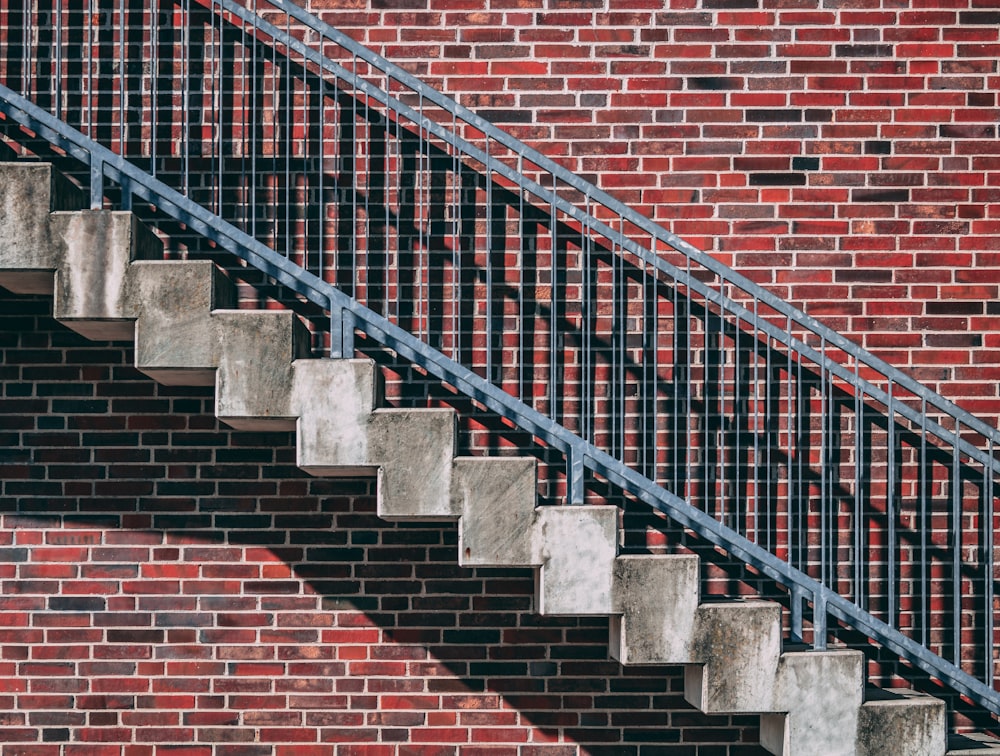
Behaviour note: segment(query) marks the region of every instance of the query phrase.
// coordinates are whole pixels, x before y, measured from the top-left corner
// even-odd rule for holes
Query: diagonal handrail
[[[794,632],[801,632],[803,602],[813,603],[814,643],[824,645],[827,614],[850,624],[997,714],[1000,710],[988,657],[980,678],[963,671],[960,634],[963,535],[957,526],[947,536],[952,552],[955,652],[951,661],[898,630],[893,623],[895,574],[888,579],[888,623],[867,609],[861,555],[868,546],[859,525],[853,541],[856,556],[854,600],[833,590],[832,563],[821,557],[819,580],[813,562],[792,560],[792,528],[789,524],[787,559],[763,547],[758,516],[770,514],[771,500],[756,491],[781,482],[757,471],[750,487],[746,461],[727,482],[727,464],[709,456],[716,440],[733,458],[751,454],[741,437],[751,435],[753,465],[772,466],[771,446],[787,470],[787,517],[810,529],[810,487],[820,489],[820,519],[833,518],[833,505],[852,497],[857,520],[875,496],[865,457],[873,456],[873,434],[884,435],[888,461],[883,484],[890,546],[901,541],[895,511],[902,506],[903,467],[896,450],[905,440],[929,469],[943,450],[951,458],[943,503],[957,522],[967,505],[961,483],[978,482],[985,531],[991,531],[998,431],[633,210],[290,2],[273,0],[264,5],[282,14],[265,17],[232,0],[184,0],[186,15],[197,2],[211,13],[212,34],[222,38],[222,22],[235,24],[244,47],[265,50],[266,63],[290,80],[293,55],[301,59],[299,78],[319,86],[319,100],[350,101],[342,129],[366,128],[397,144],[396,161],[450,158],[455,188],[479,165],[486,174],[473,185],[486,193],[487,228],[499,193],[514,194],[520,215],[519,255],[526,247],[526,226],[540,223],[529,209],[547,220],[552,293],[548,296],[550,383],[555,384],[557,355],[553,334],[569,320],[557,299],[558,249],[573,234],[585,285],[641,283],[644,308],[648,286],[654,304],[667,305],[675,322],[686,312],[686,328],[675,324],[671,348],[655,344],[659,309],[643,319],[643,354],[639,363],[628,362],[625,333],[605,330],[588,294],[582,296],[583,316],[565,336],[593,344],[607,334],[616,355],[608,359],[613,377],[624,378],[629,371],[652,375],[651,404],[657,404],[668,351],[674,360],[670,401],[676,416],[701,413],[701,427],[678,423],[677,438],[691,435],[694,451],[674,449],[672,479],[625,464],[624,453],[596,442],[592,431],[570,430],[553,409],[508,393],[456,358],[460,348],[445,354],[398,323],[322,279],[322,274],[271,250],[252,234],[229,223],[157,178],[155,159],[147,173],[5,88],[0,90],[7,115],[89,166],[93,204],[103,203],[103,177],[120,184],[125,207],[135,194],[331,313],[333,356],[350,355],[355,327],[566,455],[568,500],[581,503],[585,468],[598,474],[790,589]],[[738,532],[707,512],[714,501],[727,504],[726,486],[744,493],[752,487],[756,503],[754,531]],[[853,408],[853,488],[845,495],[837,467],[842,429],[836,414]],[[992,646],[992,532],[973,568],[981,572],[985,646]],[[810,406],[821,412],[820,471],[809,476]],[[313,31],[349,60],[338,62],[295,36],[291,19]],[[367,202],[378,190],[378,172],[371,168],[364,181],[352,178],[349,203]],[[584,385],[584,398],[595,414],[580,421],[592,430],[598,408],[624,410],[627,398],[602,406],[594,385]],[[709,386],[708,374],[726,372],[753,374],[724,388]],[[921,492],[913,515],[924,522],[941,502]],[[692,372],[700,351],[705,379],[694,393]],[[921,490],[934,488],[934,474],[920,470],[914,479]],[[825,548],[836,545],[834,528],[820,525]],[[934,554],[925,533],[904,535],[921,539],[921,554]],[[654,406],[652,458],[656,466],[658,422]],[[609,367],[583,351],[591,372]],[[490,250],[494,233],[470,232]],[[776,399],[786,407],[776,414],[759,408]],[[780,371],[786,388],[762,385]],[[869,422],[879,406],[887,409],[885,421]],[[820,381],[820,397],[806,398],[813,381]],[[56,79],[56,111],[66,90]],[[564,198],[567,189],[581,197],[580,206]],[[486,296],[485,310],[499,306],[495,296]],[[625,303],[615,300],[616,318],[622,319]],[[978,446],[964,436],[971,431],[982,437]],[[625,436],[625,419],[611,420]],[[489,291],[492,262],[483,271]],[[745,415],[754,414],[752,434]],[[284,30],[268,19],[284,19]],[[369,196],[359,201],[362,182]],[[532,349],[522,343],[521,358]],[[320,131],[326,109],[319,109]],[[401,211],[393,220],[402,229]]]

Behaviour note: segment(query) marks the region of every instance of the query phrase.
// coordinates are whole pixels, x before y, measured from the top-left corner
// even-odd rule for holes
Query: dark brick
[[[806,183],[806,176],[802,173],[751,173],[749,176],[749,184],[752,186],[804,186]]]
[[[864,142],[864,152],[867,154],[882,154],[887,155],[892,153],[892,142],[885,140],[872,140]]]
[[[835,46],[835,54],[839,57],[871,58],[874,57],[890,57],[893,53],[893,46],[889,44],[839,44]]]
[[[759,0],[703,0],[702,7],[706,9],[718,10],[755,9],[761,6]]]
[[[851,200],[854,202],[880,202],[893,203],[908,202],[910,197],[910,193],[909,189],[867,189],[857,188],[851,190]]]
[[[953,300],[944,300],[940,301],[931,301],[926,304],[926,311],[928,315],[979,315],[984,313],[985,303],[981,302]]]
[[[960,24],[975,25],[986,25],[994,27],[1000,25],[1000,11],[960,11],[958,15]]]
[[[997,127],[992,124],[943,124],[939,126],[939,133],[942,138],[994,139],[997,135]]]
[[[746,110],[745,115],[747,122],[799,122],[803,120],[803,111],[799,109],[776,108],[772,109]]]
[[[706,90],[711,91],[741,89],[743,84],[741,79],[732,77],[716,76],[707,76],[703,77],[696,76],[692,77],[688,77],[686,81],[689,88],[693,90]]]
[[[51,611],[64,612],[101,612],[105,610],[107,603],[105,597],[95,596],[51,596],[48,600],[48,607]]]

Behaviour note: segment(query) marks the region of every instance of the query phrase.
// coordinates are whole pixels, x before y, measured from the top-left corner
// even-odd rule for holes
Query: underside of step
[[[924,696],[864,697],[864,657],[854,650],[783,651],[779,604],[756,600],[705,603],[700,597],[698,558],[690,555],[640,556],[618,554],[619,511],[613,506],[537,507],[535,459],[456,457],[455,416],[451,410],[381,408],[378,373],[370,360],[309,359],[309,333],[291,312],[237,310],[232,285],[212,263],[163,261],[157,238],[127,213],[79,210],[73,187],[43,164],[0,164],[0,285],[19,293],[52,293],[55,318],[90,339],[135,339],[136,368],[168,385],[215,385],[217,417],[239,429],[295,429],[299,467],[314,475],[378,475],[378,514],[388,520],[458,520],[458,560],[464,566],[532,566],[537,571],[536,611],[546,615],[605,615],[611,618],[610,653],[624,664],[685,664],[685,699],[705,712],[762,714],[761,743],[774,754],[857,754],[913,756],[945,754],[944,703]]]

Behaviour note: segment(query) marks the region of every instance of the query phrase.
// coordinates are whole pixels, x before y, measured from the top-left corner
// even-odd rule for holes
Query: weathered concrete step
[[[158,260],[133,262],[129,270],[134,301],[138,310],[135,327],[136,367],[151,378],[166,385],[215,385],[215,370],[218,363],[218,334],[212,316],[213,311],[232,309],[236,303],[235,286],[209,261],[178,262]]]
[[[761,744],[774,754],[824,753],[833,756],[849,756],[856,753],[859,710],[863,700],[863,683],[865,676],[865,661],[862,652],[843,649],[784,651],[780,657],[769,710],[776,713],[763,714],[761,718]]]
[[[946,752],[946,714],[944,702],[938,699],[908,691],[890,691],[871,689],[866,691],[866,700],[859,710],[858,725],[858,756],[939,756]]]
[[[84,207],[84,197],[68,180],[45,163],[16,162],[0,164],[0,242],[2,249],[0,256],[0,285],[16,293],[27,294],[48,294],[52,292],[54,273],[60,261],[53,256],[58,249],[51,236],[49,217],[52,211],[80,209]]]

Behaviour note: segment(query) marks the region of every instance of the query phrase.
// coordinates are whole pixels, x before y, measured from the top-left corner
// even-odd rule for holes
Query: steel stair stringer
[[[298,465],[314,475],[378,474],[379,514],[387,519],[458,520],[460,564],[467,566],[536,566],[538,611],[546,615],[610,615],[612,655],[626,664],[685,664],[685,698],[706,713],[762,713],[762,744],[777,754],[945,754],[944,703],[926,696],[885,696],[863,701],[864,658],[855,650],[781,651],[780,606],[770,601],[700,602],[698,557],[618,555],[618,510],[614,507],[535,507],[536,472],[533,458],[456,458],[453,411],[379,409],[375,365],[366,360],[306,359],[306,328],[290,312],[234,310],[230,285],[211,262],[163,262],[155,237],[128,213],[60,210],[77,204],[61,180],[43,164],[1,165],[0,285],[25,294],[52,291],[54,317],[89,338],[136,338],[136,367],[164,384],[216,385],[216,415],[236,429],[297,428]]]

